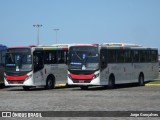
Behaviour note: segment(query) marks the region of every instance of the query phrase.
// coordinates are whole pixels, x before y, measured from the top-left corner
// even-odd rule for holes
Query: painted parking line
[[[160,86],[160,84],[145,84],[145,86]]]
[[[67,85],[65,84],[57,84],[54,86],[59,87],[63,87]]]
[[[54,86],[59,87],[65,87],[67,85],[65,84],[57,84]],[[145,86],[160,86],[160,84],[145,84]]]
[[[57,84],[54,86],[59,87],[65,87],[67,85],[65,84]],[[160,84],[145,84],[145,86],[160,86]]]

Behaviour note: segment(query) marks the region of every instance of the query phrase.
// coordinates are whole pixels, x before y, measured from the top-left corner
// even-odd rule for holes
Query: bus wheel
[[[81,90],[87,90],[88,88],[88,86],[80,86]]]
[[[141,73],[139,76],[139,77],[138,81],[140,86],[144,86],[144,75]]]
[[[113,75],[109,77],[108,86],[109,89],[113,89],[115,86],[115,79]]]
[[[55,87],[55,83],[53,78],[52,77],[48,77],[46,83],[46,89],[53,89]]]
[[[23,86],[23,88],[25,91],[29,91],[31,87],[29,86]]]

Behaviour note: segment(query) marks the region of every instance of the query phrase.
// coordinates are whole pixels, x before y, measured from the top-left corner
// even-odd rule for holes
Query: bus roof
[[[68,44],[54,44],[50,45],[39,45],[36,47],[58,47],[56,48],[60,47],[58,48],[68,47],[70,45]]]
[[[56,44],[48,46],[43,46],[39,45],[39,46],[33,48],[37,49],[50,50],[68,50],[68,45],[66,44]]]
[[[1,49],[6,49],[8,47],[6,45],[0,44],[0,49],[3,50]]]
[[[68,47],[61,48],[53,47],[42,47],[43,50],[68,50]]]
[[[104,43],[100,45],[104,46],[108,46],[109,48],[109,46],[114,47],[142,47],[142,45],[135,44],[131,44],[121,43]]]
[[[156,49],[158,48],[145,47],[141,45],[136,44],[132,44],[120,43],[105,43],[100,45],[101,47],[112,48],[117,48],[117,49],[119,48],[126,49],[124,48],[128,49],[126,48],[135,49]]]
[[[31,45],[29,46],[18,46],[8,47],[11,48],[28,48],[37,47],[35,45]]]
[[[70,45],[70,47],[75,46],[98,46],[100,44],[74,44]]]

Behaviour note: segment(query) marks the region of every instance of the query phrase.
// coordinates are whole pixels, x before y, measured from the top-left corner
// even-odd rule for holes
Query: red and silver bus
[[[7,50],[7,46],[0,44],[0,84],[3,84],[4,82],[4,72],[5,58],[5,54]]]
[[[45,87],[48,89],[54,88],[56,84],[66,84],[67,80],[67,63],[68,45],[55,45],[51,46],[40,46],[20,47],[16,47],[8,48],[7,50],[5,64],[5,69],[4,78],[5,86],[21,86],[25,89],[23,90],[28,90],[32,87]]]
[[[114,43],[111,43],[107,44],[82,44],[72,45],[69,47],[68,76],[68,84],[71,85],[77,85],[81,87],[81,89],[87,89],[89,86],[98,85],[106,86],[110,88],[114,88],[115,84],[128,83],[138,82],[140,86],[141,85],[145,85],[144,84],[145,81],[154,79],[158,77],[158,49],[154,48],[149,48],[138,45],[132,44]]]

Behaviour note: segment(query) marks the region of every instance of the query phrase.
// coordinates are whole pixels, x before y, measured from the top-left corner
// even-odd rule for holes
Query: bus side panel
[[[53,65],[49,65],[49,67],[45,69],[47,69],[47,72],[49,71],[49,73],[47,73],[48,74],[46,75],[52,74],[55,78],[55,83],[58,84],[66,84],[67,82],[67,65],[65,64],[51,64]]]
[[[109,68],[108,67],[104,69],[100,72],[100,85],[108,85],[109,72]]]
[[[138,76],[141,70],[142,69],[139,69],[135,70],[135,66],[137,66],[132,63],[111,63],[113,64],[108,64],[108,67],[102,70],[100,74],[100,79],[101,85],[108,85],[108,81],[111,74],[113,74],[115,78],[115,84],[127,83],[138,82]]]
[[[67,82],[67,70],[68,68],[66,64],[58,64],[58,70],[57,71],[58,75],[58,79],[56,81],[57,84],[66,84]]]

